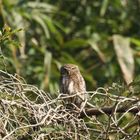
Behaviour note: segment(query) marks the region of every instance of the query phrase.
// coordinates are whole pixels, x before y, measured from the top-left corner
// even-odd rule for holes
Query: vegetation
[[[22,0],[0,0],[0,68],[1,72],[0,77],[0,103],[11,105],[11,101],[15,101],[14,104],[15,111],[11,116],[8,111],[10,121],[15,120],[19,122],[5,122],[4,127],[7,123],[6,133],[14,132],[11,135],[17,138],[24,130],[15,131],[20,126],[29,126],[33,124],[27,120],[31,119],[32,110],[30,110],[32,106],[32,101],[36,100],[33,105],[37,106],[45,102],[42,98],[45,96],[50,102],[54,99],[58,97],[59,70],[60,66],[66,63],[73,63],[78,65],[86,81],[87,91],[92,91],[88,96],[94,97],[88,101],[95,107],[114,106],[117,108],[127,105],[126,113],[131,108],[138,106],[137,102],[133,103],[139,99],[139,91],[140,53],[140,38],[139,40],[140,18],[140,1],[138,0],[133,1],[125,0],[96,0],[94,1],[88,0]],[[135,115],[124,113],[124,118],[118,115],[113,112],[112,116],[102,115],[101,118],[93,120],[91,116],[82,119],[84,123],[79,122],[79,125],[85,125],[84,129],[89,130],[86,131],[91,139],[94,137],[101,139],[119,139],[121,138],[128,139],[127,135],[131,131],[127,129],[127,125],[130,120],[134,120],[134,126],[130,127],[133,134],[129,135],[130,138],[134,139],[138,139],[137,136],[140,131],[138,127],[138,119],[135,112]],[[29,133],[29,129],[24,129],[25,135],[28,133],[32,136],[28,139],[37,138],[43,129],[46,133],[52,131],[50,132],[58,131],[58,127],[55,131],[54,126],[47,129],[41,124],[37,130],[31,130],[31,134]],[[115,128],[120,130],[116,134],[110,135],[110,129],[114,128],[111,121],[112,117],[114,117],[121,122]],[[25,109],[23,104],[21,104],[21,112],[16,111],[19,104],[18,100],[23,103],[25,97],[30,105]],[[99,135],[99,133],[93,136],[90,136],[90,129],[97,131],[101,131],[105,130],[106,135]],[[100,90],[110,95],[99,95]],[[48,98],[48,94],[44,95],[44,91],[50,93],[51,99]],[[42,93],[43,95],[40,100],[38,98],[38,93]],[[26,93],[27,98],[22,95],[22,90]],[[117,97],[124,96],[119,101],[115,98]],[[25,119],[21,118],[18,116],[25,114]],[[96,122],[100,123],[100,126],[95,128]],[[12,84],[13,88],[13,91],[9,90]],[[18,80],[19,87],[15,86]],[[52,104],[51,108],[55,108],[56,106]],[[68,138],[70,139],[76,138],[72,136]],[[94,94],[94,90],[98,93],[93,96]],[[35,116],[36,122],[39,118]],[[27,88],[33,85],[32,89]],[[0,122],[4,119],[0,117]],[[53,138],[52,133],[49,138]],[[16,93],[12,93],[15,91],[20,91]],[[57,105],[63,105],[59,102]],[[2,113],[5,114],[5,108]],[[45,124],[49,122],[49,117],[47,121]],[[100,120],[103,120],[107,123],[104,123]],[[60,135],[56,133],[55,137]],[[2,90],[4,86],[6,90]],[[108,87],[111,87],[108,92]],[[87,125],[90,122],[94,123]],[[20,80],[22,76],[24,79]],[[133,101],[130,99],[134,97]],[[28,89],[28,91],[22,89]],[[18,96],[12,96],[16,94]],[[103,96],[106,98],[100,98]]]

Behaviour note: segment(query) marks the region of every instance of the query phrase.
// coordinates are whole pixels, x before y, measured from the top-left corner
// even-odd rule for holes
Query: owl
[[[60,93],[66,94],[71,96],[72,95],[76,95],[76,96],[68,98],[67,100],[69,104],[73,104],[77,106],[79,108],[81,108],[82,104],[82,102],[83,104],[86,98],[86,85],[84,79],[81,74],[79,69],[77,65],[71,64],[66,64],[64,65],[60,68]]]

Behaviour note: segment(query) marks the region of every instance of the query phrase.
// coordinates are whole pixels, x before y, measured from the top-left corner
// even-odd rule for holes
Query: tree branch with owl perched
[[[0,70],[0,139],[4,140],[19,139],[39,139],[37,140],[46,139],[67,139],[65,138],[74,139],[82,139],[87,140],[99,137],[100,139],[107,138],[111,135],[116,134],[120,137],[128,137],[134,139],[139,133],[139,108],[139,98],[133,95],[136,93],[134,84],[132,85],[129,97],[115,95],[113,94],[114,90],[122,93],[122,88],[117,85],[114,87],[110,87],[109,89],[99,88],[97,90],[88,92],[84,90],[84,98],[79,97],[81,93],[68,95],[60,92],[56,98],[52,98],[50,94],[43,91],[39,89],[35,86],[27,84],[21,76],[15,75],[10,74],[4,71]],[[79,98],[80,102],[76,103],[75,99]],[[81,105],[83,106],[81,111]]]

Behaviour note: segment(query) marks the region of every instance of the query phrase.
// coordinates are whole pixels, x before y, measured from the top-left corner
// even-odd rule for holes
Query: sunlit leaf
[[[56,7],[47,3],[39,2],[35,1],[37,2],[28,2],[26,5],[31,8],[39,8],[43,10],[43,8],[46,12],[50,12],[57,9]]]
[[[134,74],[134,62],[133,53],[130,47],[130,39],[119,35],[113,35],[113,41],[116,54],[117,58],[123,74],[124,78],[126,82],[127,83],[128,83],[132,82]]]

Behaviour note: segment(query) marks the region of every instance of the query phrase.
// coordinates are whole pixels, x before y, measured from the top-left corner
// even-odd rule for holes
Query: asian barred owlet
[[[79,69],[77,65],[71,64],[67,64],[63,65],[60,69],[60,75],[61,73],[60,80],[60,93],[66,94],[68,95],[72,95],[76,94],[76,96],[69,98],[67,100],[69,103],[74,104],[79,108],[81,108],[83,102],[85,101],[86,97],[86,87],[84,79],[81,74]]]

